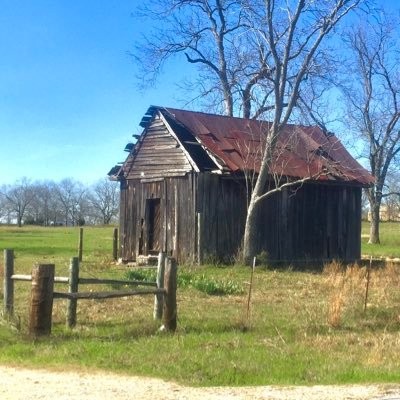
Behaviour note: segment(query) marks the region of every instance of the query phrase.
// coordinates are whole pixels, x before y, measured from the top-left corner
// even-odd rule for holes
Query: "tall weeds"
[[[367,267],[361,267],[356,264],[347,266],[343,266],[337,262],[333,262],[324,266],[323,272],[326,278],[325,282],[329,295],[327,311],[327,321],[329,326],[333,328],[337,328],[341,326],[345,318],[347,318],[348,323],[354,323],[359,316],[364,315],[364,323],[368,317],[365,313],[369,308],[381,313],[387,313],[400,298],[399,288],[400,284],[400,268],[392,263],[387,263],[385,267],[381,268],[370,268],[369,275]],[[366,297],[366,290],[369,290],[368,297]],[[388,323],[397,322],[395,321],[388,321]]]
[[[355,311],[358,307],[362,308],[363,296],[365,292],[365,285],[366,269],[360,267],[356,264],[347,266],[342,265],[336,261],[334,261],[329,264],[325,265],[323,271],[326,276],[326,282],[329,289],[330,295],[328,302],[328,314],[327,321],[329,326],[333,328],[337,328],[341,326],[345,311]]]

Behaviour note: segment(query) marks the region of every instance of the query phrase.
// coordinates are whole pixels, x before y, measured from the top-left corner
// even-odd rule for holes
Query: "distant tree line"
[[[32,181],[27,178],[22,178],[14,183],[0,186],[0,223],[17,224],[17,225],[30,224],[46,226],[73,226],[89,224],[110,224],[118,221],[119,205],[119,187],[117,183],[110,181],[106,178],[100,180],[91,185],[85,185],[71,178],[67,178],[58,182],[50,181]]]

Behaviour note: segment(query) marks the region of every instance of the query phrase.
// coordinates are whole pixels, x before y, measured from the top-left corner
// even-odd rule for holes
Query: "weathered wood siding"
[[[187,261],[191,262],[199,259],[203,262],[222,260],[232,262],[240,250],[243,237],[246,213],[246,191],[244,181],[209,173],[197,174],[193,172],[183,177],[168,177],[156,179],[152,182],[136,179],[123,182],[121,186],[121,255],[124,260],[135,260],[139,254],[147,255],[148,249],[143,244],[141,252],[139,246],[141,238],[146,242],[146,200],[159,198],[161,206],[161,232],[160,243],[163,250],[177,258],[180,263]],[[257,242],[258,254],[265,249],[271,262],[301,264],[307,263],[316,264],[335,259],[351,262],[360,258],[361,208],[361,187],[318,184],[306,184],[294,193],[289,189],[274,195],[264,201],[259,210],[257,233]]]
[[[136,155],[132,156],[128,159],[124,168],[127,175],[127,179],[140,179],[171,176],[183,176],[192,170],[192,168],[182,148],[174,137],[169,132],[160,117],[156,116],[154,120],[147,129]]]
[[[181,262],[194,260],[197,249],[194,194],[196,177],[191,173],[184,177],[176,177],[164,178],[150,182],[142,181],[138,179],[126,181],[121,187],[121,224],[120,228],[121,246],[121,257],[125,260],[135,260],[139,254],[148,255],[148,250],[146,246],[147,235],[146,230],[146,200],[159,198],[161,206],[161,228],[160,239],[161,249],[176,258]],[[142,252],[139,248],[141,237],[143,241]]]
[[[233,179],[214,174],[202,173],[198,177],[197,206],[197,211],[199,215],[201,231],[200,236],[200,258],[202,262],[207,262],[215,260],[232,261],[237,256],[240,249],[243,237],[246,213],[246,195],[245,184],[242,179],[238,180]]]
[[[257,243],[258,253],[266,251],[269,259],[274,263],[317,264],[334,259],[352,262],[360,258],[361,210],[361,188],[357,187],[319,184],[306,184],[295,192],[289,189],[265,199],[259,210],[257,232]],[[246,213],[245,182],[210,174],[200,174],[198,182],[198,210],[201,214],[201,241],[200,252],[202,261],[217,260],[233,260],[240,250],[243,237]]]
[[[266,199],[260,208],[257,228],[259,252],[266,249],[269,259],[274,262],[305,263],[319,263],[334,259],[352,262],[360,258],[361,232],[361,188],[357,187],[316,184],[307,184],[294,193],[289,190],[284,191]]]

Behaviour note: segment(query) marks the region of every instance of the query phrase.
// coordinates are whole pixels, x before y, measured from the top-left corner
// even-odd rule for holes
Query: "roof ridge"
[[[158,106],[152,105],[151,108],[162,109],[167,111],[171,110],[175,110],[180,112],[184,112],[196,114],[201,114],[215,117],[231,119],[235,119],[243,121],[250,121],[256,123],[267,123],[272,124],[272,121],[265,120],[259,119],[246,118],[235,116],[230,116],[222,114],[217,114],[209,112],[199,111],[188,110],[180,108],[172,107]],[[311,128],[315,128],[321,130],[321,128],[317,125],[310,125],[290,123],[287,123],[286,126],[290,127]]]

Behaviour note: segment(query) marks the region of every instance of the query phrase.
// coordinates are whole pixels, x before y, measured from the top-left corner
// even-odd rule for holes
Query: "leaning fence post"
[[[82,261],[83,243],[83,228],[81,227],[79,231],[79,236],[78,253],[78,258],[80,262]]]
[[[177,308],[176,299],[177,277],[177,264],[175,259],[168,257],[165,268],[164,281],[165,293],[163,315],[163,323],[166,331],[175,331],[177,326]]]
[[[3,288],[4,294],[4,311],[5,315],[12,316],[14,307],[14,283],[11,277],[14,273],[14,253],[13,249],[4,249],[4,284]]]
[[[166,252],[160,252],[158,257],[157,274],[157,289],[164,289],[164,275],[166,256]],[[164,296],[161,292],[155,295],[154,304],[154,310],[153,315],[154,319],[161,320],[163,313],[163,304]]]
[[[70,259],[69,276],[69,293],[74,293],[78,292],[79,274],[79,261],[78,257],[74,257]],[[76,325],[77,305],[77,299],[68,299],[67,302],[67,327],[71,328]]]
[[[114,228],[113,237],[113,260],[116,261],[118,260],[118,228]]]
[[[35,337],[43,335],[49,335],[51,332],[53,298],[55,266],[54,264],[36,264],[32,270],[32,281],[31,298],[29,320],[29,334]]]

